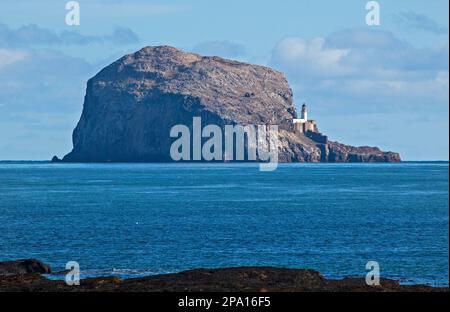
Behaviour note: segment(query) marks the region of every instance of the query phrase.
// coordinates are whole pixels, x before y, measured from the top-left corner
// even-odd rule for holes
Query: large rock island
[[[398,153],[384,152],[374,147],[353,147],[330,141],[319,132],[315,123],[298,116],[293,101],[293,94],[283,74],[270,68],[214,57],[207,57],[181,51],[169,46],[156,47],[146,47],[135,53],[124,56],[102,70],[94,77],[88,81],[82,115],[73,133],[73,150],[62,159],[68,162],[149,162],[172,161],[169,148],[175,139],[169,135],[172,127],[179,124],[191,127],[194,117],[201,117],[203,124],[213,124],[222,128],[226,125],[278,125],[278,161],[283,162],[392,162],[401,161]]]

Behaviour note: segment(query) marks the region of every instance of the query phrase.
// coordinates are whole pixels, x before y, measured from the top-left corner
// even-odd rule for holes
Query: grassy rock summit
[[[391,162],[400,161],[399,153],[385,152],[373,147],[353,147],[330,141],[319,132],[296,133],[293,121],[298,117],[293,102],[293,93],[283,74],[270,68],[214,57],[210,57],[184,52],[169,46],[146,47],[135,53],[124,56],[102,70],[94,77],[88,81],[82,115],[73,133],[73,150],[62,159],[68,162],[157,162],[172,161],[169,148],[175,139],[170,136],[170,131],[173,126],[180,124],[191,128],[193,117],[201,117],[203,125],[213,124],[222,128],[226,125],[278,125],[278,158],[280,162]]]

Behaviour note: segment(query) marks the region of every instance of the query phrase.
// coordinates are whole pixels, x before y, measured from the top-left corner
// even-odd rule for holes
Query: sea
[[[80,267],[81,278],[97,276],[118,276],[124,278],[176,272],[196,268],[210,268],[244,266],[268,266],[315,269],[328,278],[342,278],[348,276],[365,277],[370,270],[366,265],[370,260],[378,263],[381,277],[397,279],[404,284],[422,283],[437,286],[449,286],[449,162],[410,162],[378,164],[281,164],[273,172],[260,172],[258,164],[171,163],[167,164],[75,164],[40,162],[0,162],[0,261],[35,258],[47,263],[56,271],[64,271],[69,261],[76,261]],[[62,278],[57,273],[50,278]]]

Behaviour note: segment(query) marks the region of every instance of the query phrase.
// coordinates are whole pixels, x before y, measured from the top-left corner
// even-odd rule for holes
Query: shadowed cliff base
[[[449,292],[449,287],[433,287],[425,285],[400,285],[398,281],[380,278],[380,286],[367,286],[364,278],[346,278],[338,280],[326,279],[319,272],[308,269],[293,269],[266,267],[245,267],[210,269],[196,269],[178,273],[150,276],[141,278],[123,279],[112,277],[104,277],[85,279],[81,281],[79,286],[69,286],[63,281],[49,280],[39,273],[48,273],[49,267],[36,260],[27,260],[25,267],[32,266],[35,270],[28,269],[26,273],[17,274],[17,264],[6,266],[10,269],[9,273],[1,262],[0,267],[4,267],[0,274],[0,291],[30,291],[41,292],[52,291],[75,292],[111,291],[128,292],[157,292],[166,291],[189,292],[305,292],[317,291],[322,292]]]
[[[227,125],[278,125],[278,162],[399,162],[401,157],[398,153],[382,151],[375,147],[355,147],[328,140],[327,136],[319,132],[316,121],[297,115],[290,86],[282,73],[267,67],[213,57],[184,52],[169,46],[144,47],[137,52],[125,56],[106,67],[88,81],[82,115],[73,133],[73,150],[61,160],[67,162],[171,162],[170,146],[175,139],[170,136],[170,131],[174,125],[185,125],[192,131],[192,119],[200,116],[204,125],[216,125],[222,129]],[[61,161],[55,156],[53,162]]]

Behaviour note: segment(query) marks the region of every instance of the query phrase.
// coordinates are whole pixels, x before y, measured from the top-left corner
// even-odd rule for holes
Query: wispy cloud
[[[83,94],[86,80],[95,73],[96,68],[81,58],[72,57],[60,52],[44,49],[0,49],[0,64],[4,64],[0,69],[0,101],[4,110],[0,110],[1,118],[6,118],[11,113],[29,111],[33,112],[62,111],[68,112],[78,110]]]
[[[436,103],[435,111],[444,111],[449,108],[446,103],[448,99],[449,55],[448,43],[431,49],[418,49],[398,39],[391,32],[362,29],[349,29],[329,35],[325,38],[317,38],[309,41],[302,38],[288,38],[281,41],[276,45],[273,51],[270,64],[286,74],[297,94],[303,97],[327,99],[321,107],[325,109],[331,109],[332,102],[345,101],[347,113],[390,111],[402,109],[408,110],[413,109],[419,111],[429,109],[423,105],[423,101]]]
[[[130,44],[139,43],[139,36],[129,28],[118,27],[110,34],[98,36],[84,35],[74,31],[65,31],[58,33],[52,30],[44,28],[34,24],[26,25],[13,29],[4,24],[0,23],[0,47],[20,47],[43,46],[66,45],[84,45],[94,43]]]
[[[9,65],[13,64],[22,60],[26,57],[27,53],[25,51],[17,50],[11,50],[0,48],[0,69]]]
[[[316,38],[310,41],[297,37],[292,37],[281,40],[276,46],[272,55],[272,63],[289,71],[295,77],[307,72],[309,76],[335,76],[347,74],[349,68],[345,68],[341,63],[349,52],[349,49],[333,48],[329,48],[325,47],[325,39],[321,38]]]
[[[399,14],[395,15],[394,20],[400,25],[407,28],[424,31],[436,34],[448,34],[449,31],[447,27],[438,23],[430,17],[424,14],[420,14],[410,11],[406,12],[403,12]]]
[[[86,5],[86,9],[88,10],[92,9],[99,14],[104,14],[110,16],[122,16],[126,15],[131,16],[154,15],[167,14],[181,12],[185,11],[190,9],[190,6],[182,4],[158,3],[150,3],[146,0],[108,0],[110,1],[95,2],[91,2]]]
[[[246,55],[246,50],[244,46],[240,44],[232,42],[226,41],[206,41],[198,44],[193,48],[193,52],[198,53],[203,55],[214,56],[227,57],[231,58],[236,57],[240,57]]]

